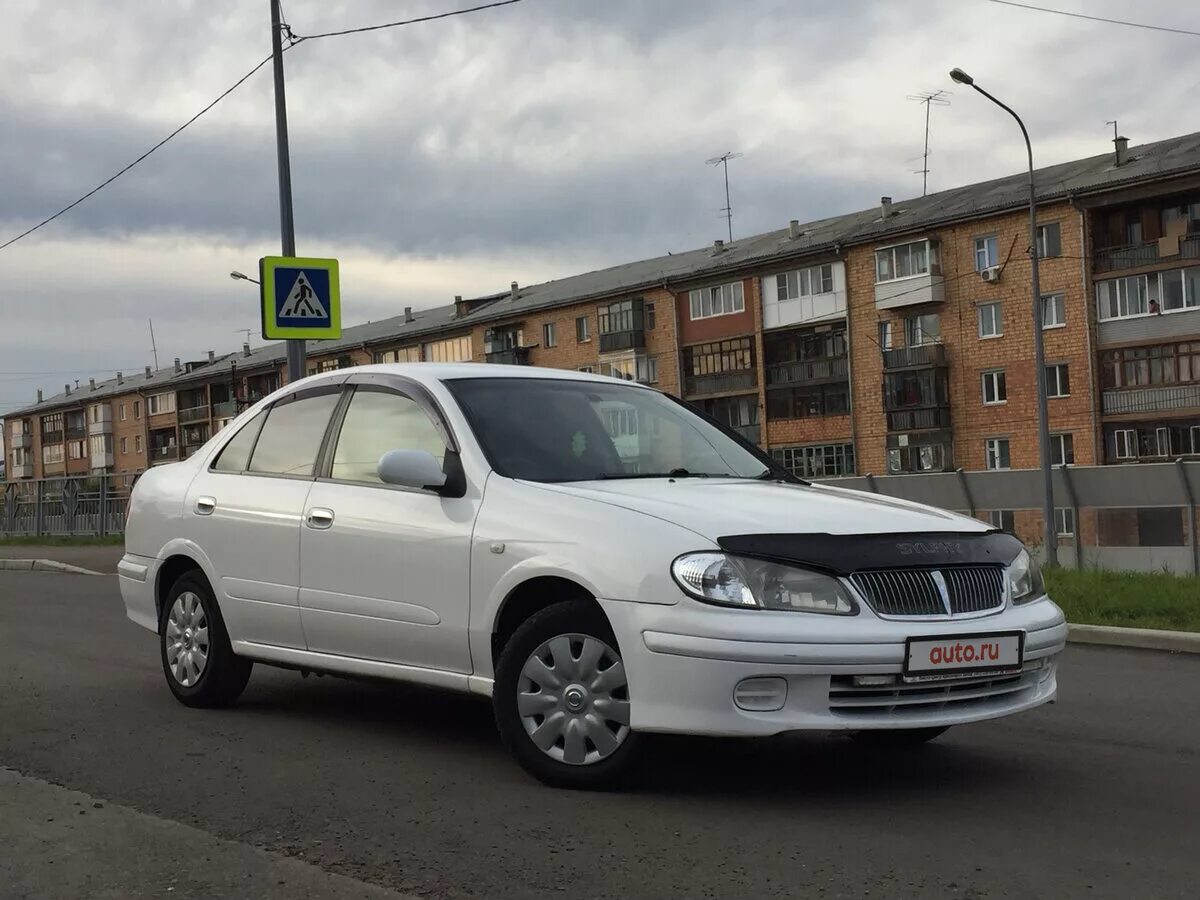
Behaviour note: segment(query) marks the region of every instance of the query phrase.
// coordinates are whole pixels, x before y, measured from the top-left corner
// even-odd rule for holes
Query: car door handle
[[[216,502],[215,498],[208,496],[201,496],[196,499],[194,510],[197,515],[211,515],[215,510],[216,506]]]
[[[306,517],[306,525],[310,528],[322,530],[330,528],[334,521],[334,512],[326,508],[311,508]]]

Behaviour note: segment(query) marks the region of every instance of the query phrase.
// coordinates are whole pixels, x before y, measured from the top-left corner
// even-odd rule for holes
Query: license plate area
[[[938,635],[907,638],[903,674],[906,681],[938,680],[947,677],[991,673],[997,674],[1019,672],[1022,668],[1025,632],[1020,631]]]

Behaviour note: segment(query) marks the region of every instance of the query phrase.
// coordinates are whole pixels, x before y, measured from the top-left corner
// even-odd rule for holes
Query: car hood
[[[561,494],[601,502],[639,512],[683,526],[715,542],[720,537],[742,534],[831,534],[835,535],[952,532],[967,534],[988,532],[991,527],[980,521],[951,512],[887,496],[832,487],[739,479],[705,478],[663,478],[544,484],[538,485]]]

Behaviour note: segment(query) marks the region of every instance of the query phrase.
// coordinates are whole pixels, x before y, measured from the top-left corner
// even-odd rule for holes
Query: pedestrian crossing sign
[[[338,261],[334,259],[283,257],[265,257],[260,260],[260,272],[263,337],[268,340],[291,339],[317,340],[339,338],[341,334],[340,299]]]

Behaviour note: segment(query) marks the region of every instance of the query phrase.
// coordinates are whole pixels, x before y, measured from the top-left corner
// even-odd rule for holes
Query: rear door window
[[[256,473],[307,476],[313,475],[323,438],[331,416],[341,395],[340,389],[329,392],[284,400],[271,407],[254,448],[249,467],[249,472]]]

